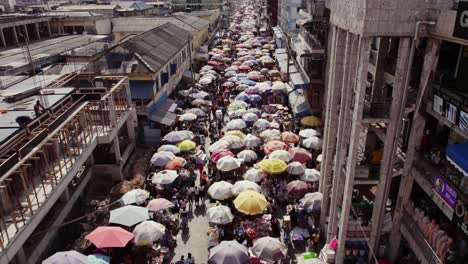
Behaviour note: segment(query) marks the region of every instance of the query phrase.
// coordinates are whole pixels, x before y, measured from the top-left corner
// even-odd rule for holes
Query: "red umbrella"
[[[133,234],[120,227],[112,226],[100,226],[86,236],[85,238],[94,244],[98,248],[114,248],[125,247],[128,243],[128,242],[134,238]]]
[[[211,155],[211,159],[213,162],[217,162],[220,159],[226,156],[229,156],[234,157],[235,155],[228,149],[223,149],[213,152],[213,154]]]
[[[228,88],[233,87],[236,85],[232,82],[225,82],[224,84],[223,82],[223,87],[227,87]]]
[[[244,71],[250,71],[251,69],[251,67],[247,65],[241,65],[240,67],[239,65],[239,70]]]
[[[208,64],[216,67],[221,65],[222,64],[216,61],[211,60],[211,61],[208,62]]]
[[[297,161],[303,163],[304,163],[312,159],[312,155],[310,152],[303,148],[295,147],[296,148],[291,148],[289,151],[292,157],[291,161]]]
[[[298,180],[296,180],[289,183],[288,183],[287,187],[287,191],[288,195],[293,197],[296,198],[302,198],[308,191],[308,184],[305,182]]]
[[[185,159],[180,157],[176,157],[176,158],[165,165],[165,169],[168,170],[176,170],[180,169],[184,167],[186,163],[186,161]]]
[[[238,44],[234,47],[239,48],[245,48],[245,45],[243,44]]]
[[[273,141],[269,141],[264,147],[264,152],[268,155],[274,151],[277,150],[284,150],[288,149],[288,146],[284,142],[276,140],[271,140]]]

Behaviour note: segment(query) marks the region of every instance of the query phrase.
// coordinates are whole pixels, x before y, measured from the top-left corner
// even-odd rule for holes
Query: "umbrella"
[[[240,130],[246,127],[246,126],[245,122],[241,119],[234,119],[230,121],[226,124],[226,129],[229,130]]]
[[[260,133],[260,137],[264,138],[268,138],[275,137],[279,136],[281,132],[279,130],[275,129],[268,129],[266,130],[265,130]],[[271,123],[270,124],[271,126]]]
[[[245,115],[246,111],[245,109],[237,109],[239,110],[235,110],[233,113],[232,111],[228,114],[232,116],[232,118],[237,118],[235,117],[240,118],[244,113]]]
[[[255,182],[259,182],[267,175],[260,170],[256,168],[252,168],[248,170],[247,170],[243,176],[244,179],[247,180]]]
[[[185,159],[180,157],[176,157],[176,158],[165,165],[164,169],[169,170],[175,170],[180,169],[184,167],[186,163],[186,161]]]
[[[133,189],[124,194],[121,198],[122,201],[124,205],[135,204],[141,205],[142,204],[149,198],[149,192],[145,190],[141,189]]]
[[[237,74],[236,71],[226,71],[226,74],[225,72],[224,77],[228,78],[231,77],[236,77]],[[223,87],[229,88],[234,86],[234,83],[228,80],[229,81],[225,83],[224,82]]]
[[[261,214],[265,210],[268,205],[268,203],[264,195],[254,191],[250,190],[246,190],[241,192],[234,201],[234,206],[238,211],[248,215],[254,215]]]
[[[222,84],[223,87],[230,88],[235,86],[236,85],[232,82],[226,82]],[[226,77],[228,77],[227,75]]]
[[[319,171],[315,169],[306,169],[303,175],[302,174],[300,178],[302,181],[309,182],[316,182],[320,180],[320,171]]]
[[[287,131],[282,133],[281,134],[281,138],[284,142],[291,143],[295,143],[299,142],[300,139],[298,135],[297,135],[292,132]]]
[[[69,251],[66,251],[58,252],[48,258],[41,263],[43,264],[87,264],[87,256],[73,250]]]
[[[204,91],[199,91],[199,92],[191,94],[190,95],[191,98],[198,99],[203,99],[209,96],[210,94]]]
[[[207,209],[206,216],[207,217],[209,222],[213,224],[215,224],[222,225],[231,223],[233,221],[234,217],[229,207],[221,205]]]
[[[320,163],[322,162],[322,154],[320,154],[316,157],[316,161]]]
[[[304,147],[316,150],[318,150],[322,149],[322,141],[320,138],[316,137],[311,137],[303,140],[302,144]]]
[[[257,155],[254,151],[250,150],[243,150],[237,154],[237,157],[245,162],[252,162],[257,160]]]
[[[245,146],[250,148],[257,147],[261,142],[261,140],[257,137],[251,134],[247,134],[245,138],[242,141]]]
[[[210,101],[209,101],[202,99],[196,99],[192,101],[191,104],[195,106],[202,106],[202,105],[206,106],[210,105]]]
[[[269,154],[276,150],[284,150],[288,149],[288,146],[283,142],[276,140],[272,140],[265,144],[264,149],[265,153],[268,154]]]
[[[180,153],[180,149],[176,146],[175,145],[171,145],[165,144],[167,145],[162,145],[162,146],[158,148],[158,152],[163,151],[170,152],[174,154],[176,154]]]
[[[243,139],[247,136],[239,130],[232,130],[227,132],[226,131],[225,135],[230,135],[240,137],[238,138]]]
[[[322,123],[320,118],[313,116],[308,116],[301,119],[301,124],[305,125],[303,126],[316,127],[321,126]]]
[[[117,224],[130,227],[143,221],[148,219],[149,217],[148,213],[148,209],[143,207],[131,205],[129,205],[116,209],[110,211],[110,216],[109,223]]]
[[[230,66],[224,70],[227,72],[230,71],[238,71],[239,67],[234,65],[232,66]]]
[[[204,77],[202,78],[197,82],[202,85],[207,85],[211,83],[212,83],[213,80],[212,79],[207,77]],[[203,100],[201,99],[196,99],[199,100]]]
[[[196,148],[196,143],[190,140],[184,140],[184,141],[177,143],[177,147],[182,151],[190,151]]]
[[[238,94],[235,98],[235,100],[239,101],[243,101],[246,102],[250,101],[250,95],[246,94],[245,92],[242,92]]]
[[[303,163],[304,163],[312,159],[312,154],[308,151],[305,149],[296,147],[290,149],[289,152],[291,154],[292,158],[291,160],[293,161],[297,161]]]
[[[231,156],[224,156],[217,161],[216,164],[217,169],[221,171],[231,171],[236,169],[240,167],[241,163],[242,162],[238,159]]]
[[[232,191],[234,195],[237,195],[246,190],[251,190],[259,193],[261,192],[261,188],[259,185],[252,181],[244,180],[240,180],[242,181],[237,181],[233,186]]]
[[[176,158],[176,156],[171,152],[165,151],[161,151],[154,154],[151,159],[151,163],[155,166],[159,166],[160,167],[164,166],[168,163]]]
[[[269,154],[269,158],[272,158],[279,159],[285,162],[289,162],[292,158],[289,152],[285,150],[275,150]]]
[[[158,184],[165,185],[173,183],[175,179],[179,176],[176,170],[163,170],[157,173],[154,173],[152,177],[151,176],[151,180],[153,184]]]
[[[283,172],[287,169],[287,165],[284,161],[277,159],[273,159],[269,158],[271,159],[265,159],[260,162],[256,164],[259,169],[265,173],[270,174],[279,174]]]
[[[279,81],[275,81],[272,85],[271,88],[272,90],[277,91],[286,91],[287,87],[286,89],[286,84],[283,82]]]
[[[261,129],[264,129],[270,126],[270,122],[268,120],[264,119],[259,119],[254,123],[254,127]]]
[[[179,118],[180,121],[186,121],[188,122],[193,121],[197,119],[197,115],[196,115],[192,113],[184,113],[186,114],[182,114]]]
[[[87,256],[87,263],[90,264],[109,264],[110,262],[110,257],[105,255],[99,254],[92,254]]]
[[[289,183],[288,182],[287,189],[288,195],[291,196],[298,198],[299,197],[303,197],[305,193],[306,194],[308,190],[308,186],[306,182],[298,180],[296,180]]]
[[[199,117],[207,116],[207,113],[202,110],[203,109],[197,108],[192,108],[186,111],[188,113],[194,114]]]
[[[215,66],[219,66],[222,64],[216,61],[211,60],[211,61],[208,62],[208,65]]]
[[[241,65],[240,67],[239,65],[239,70],[244,71],[250,71],[251,69],[251,67],[247,65]]]
[[[219,245],[214,247],[210,249],[209,264],[241,264],[249,263],[249,258],[250,260],[248,249],[246,246],[242,245],[235,240],[229,241],[222,241]]]
[[[162,198],[158,198],[150,201],[147,206],[148,210],[154,212],[168,209],[174,207],[174,204],[170,201],[166,199]]]
[[[254,103],[258,103],[263,101],[262,97],[260,95],[256,94],[252,94],[251,96],[250,94],[249,102]]]
[[[263,237],[255,240],[251,249],[254,255],[258,257],[263,260],[272,262],[277,261],[284,259],[287,255],[287,249],[285,245],[279,241],[279,239],[271,237]]]
[[[145,246],[151,244],[151,243],[160,239],[164,236],[166,230],[165,226],[157,222],[153,221],[144,221],[136,226],[133,231],[133,233],[135,237],[134,241],[136,245],[143,246]]]
[[[288,164],[287,172],[292,175],[300,175],[304,174],[304,173],[306,169],[305,165],[304,165],[301,163],[296,161],[294,162],[290,162],[292,163]]]
[[[100,226],[86,236],[85,238],[95,245],[98,248],[118,248],[125,247],[130,240],[134,238],[134,235],[120,227],[112,226]]]
[[[174,131],[170,132],[163,137],[163,141],[169,142],[171,143],[175,143],[188,139],[190,140],[194,138],[194,136],[193,132],[186,130],[182,130],[178,131]]]
[[[228,149],[223,149],[215,151],[214,151],[211,156],[211,160],[214,162],[216,162],[220,159],[226,156],[229,156],[234,157],[234,154]]]
[[[317,136],[321,135],[320,134],[317,130],[313,129],[304,129],[299,132],[299,136],[304,137],[302,138],[307,138]]]
[[[242,101],[235,101],[230,104],[229,103],[228,110],[231,111],[235,111],[241,109],[247,109],[248,105],[248,104]]]
[[[220,139],[222,140],[217,141],[210,145],[211,146],[207,149],[211,152],[215,152],[215,151],[228,148],[230,146],[230,142]]]
[[[244,146],[243,141],[241,138],[233,135],[227,135],[220,139],[229,143],[229,148],[232,149],[236,149],[240,148]]]
[[[311,211],[320,211],[321,203],[323,198],[323,194],[319,192],[316,192],[312,193],[307,193],[300,201],[300,205],[305,209],[310,212]]]
[[[208,194],[214,199],[219,200],[224,200],[229,198],[232,197],[232,189],[233,185],[232,184],[225,181],[219,181],[214,183],[210,186],[208,190]]]
[[[180,95],[184,97],[186,97],[190,95],[191,91],[189,90],[181,90],[177,93]]]

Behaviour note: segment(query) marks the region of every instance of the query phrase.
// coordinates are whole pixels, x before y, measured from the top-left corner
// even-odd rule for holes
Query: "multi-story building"
[[[279,0],[267,0],[266,4],[267,16],[269,23],[270,26],[273,27],[277,26],[278,22],[278,4]]]
[[[277,18],[278,25],[282,30],[284,32],[297,32],[297,28],[296,23],[297,19],[301,18],[299,11],[302,5],[302,0],[278,0],[278,20]]]
[[[326,99],[323,159],[321,170],[320,190],[323,194],[321,221],[328,241],[335,237],[338,241],[335,263],[354,263],[361,257],[373,259],[388,258],[394,263],[401,263],[399,258],[408,251],[415,259],[412,263],[443,263],[448,256],[461,262],[466,261],[466,250],[461,250],[467,241],[467,162],[468,153],[466,120],[467,114],[465,59],[468,36],[462,18],[468,8],[467,3],[449,0],[440,1],[368,0],[353,1],[331,0],[326,3],[330,11],[330,26],[326,83]],[[364,256],[349,254],[353,250],[362,250]]]

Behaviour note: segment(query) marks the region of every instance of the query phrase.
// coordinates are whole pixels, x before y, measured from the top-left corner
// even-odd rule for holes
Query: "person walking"
[[[187,256],[187,259],[185,261],[186,264],[195,264],[195,259],[190,252],[189,252]]]
[[[175,264],[185,264],[185,259],[183,254],[180,259],[180,261],[179,259],[176,263],[175,261]]]
[[[199,203],[199,197],[200,191],[197,185],[194,189],[194,204],[195,202],[197,207]]]
[[[199,202],[203,204],[205,195],[205,187],[204,185],[200,185],[199,192],[199,197],[198,195]]]

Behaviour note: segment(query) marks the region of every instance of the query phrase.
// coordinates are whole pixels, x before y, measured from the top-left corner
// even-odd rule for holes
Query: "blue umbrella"
[[[103,255],[99,254],[96,254],[92,255],[88,255],[88,264],[109,264],[110,262],[110,257]]]
[[[251,86],[255,86],[256,82],[248,79],[245,79],[241,80],[241,83],[244,84]]]
[[[262,97],[260,95],[254,94],[252,95],[250,95],[250,102],[257,103],[262,101]]]
[[[242,101],[246,102],[250,101],[250,96],[244,92],[239,93],[235,98],[238,101]]]

